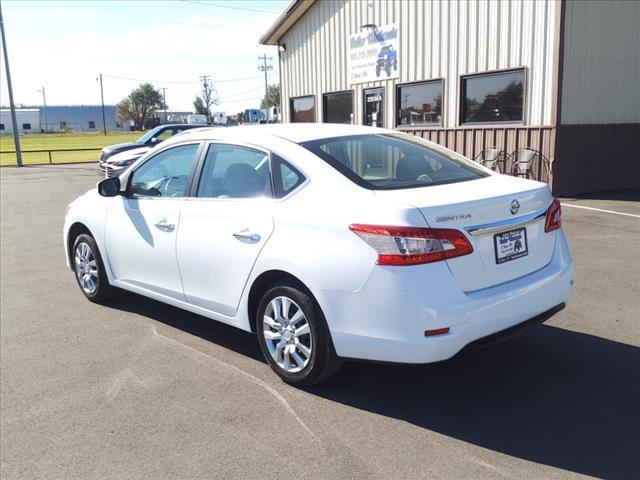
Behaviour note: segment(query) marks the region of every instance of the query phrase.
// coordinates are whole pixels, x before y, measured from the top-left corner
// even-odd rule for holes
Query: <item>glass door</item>
[[[379,87],[377,88],[364,89],[364,115],[363,122],[365,125],[377,127],[384,127],[384,112],[383,108],[384,98],[384,87]]]

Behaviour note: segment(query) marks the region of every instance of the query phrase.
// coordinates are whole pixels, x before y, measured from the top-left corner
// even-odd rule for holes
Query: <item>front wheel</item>
[[[341,365],[341,360],[336,354],[325,319],[315,300],[308,294],[295,287],[283,285],[272,288],[264,294],[258,307],[256,319],[256,328],[261,349],[269,365],[286,382],[295,386],[309,386],[320,382],[334,375]]]
[[[81,234],[76,239],[73,246],[73,254],[72,258],[75,275],[78,285],[86,298],[93,302],[99,303],[103,302],[111,297],[113,293],[113,287],[109,284],[99,250],[95,241],[89,234]]]

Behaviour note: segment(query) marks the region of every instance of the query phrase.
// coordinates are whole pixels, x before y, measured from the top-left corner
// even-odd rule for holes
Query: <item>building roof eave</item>
[[[278,45],[279,41],[284,35],[302,16],[315,2],[317,0],[292,0],[289,4],[269,28],[260,38],[259,43],[265,45]]]

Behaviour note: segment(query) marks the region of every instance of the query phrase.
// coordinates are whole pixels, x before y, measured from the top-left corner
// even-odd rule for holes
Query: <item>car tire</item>
[[[342,361],[336,354],[327,324],[319,305],[311,295],[295,286],[287,285],[279,285],[268,290],[263,296],[258,307],[256,317],[256,330],[263,355],[271,367],[286,383],[299,387],[316,384],[333,376],[340,368]]]
[[[109,283],[99,249],[93,237],[87,234],[81,234],[75,239],[71,253],[71,260],[76,280],[81,291],[89,301],[100,303],[104,302],[113,296],[114,289]]]

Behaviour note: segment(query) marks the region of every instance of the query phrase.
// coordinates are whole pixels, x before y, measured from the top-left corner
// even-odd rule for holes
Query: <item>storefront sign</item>
[[[376,27],[349,37],[347,47],[347,64],[349,84],[368,82],[395,78],[399,78],[399,26],[395,23],[384,26]]]

